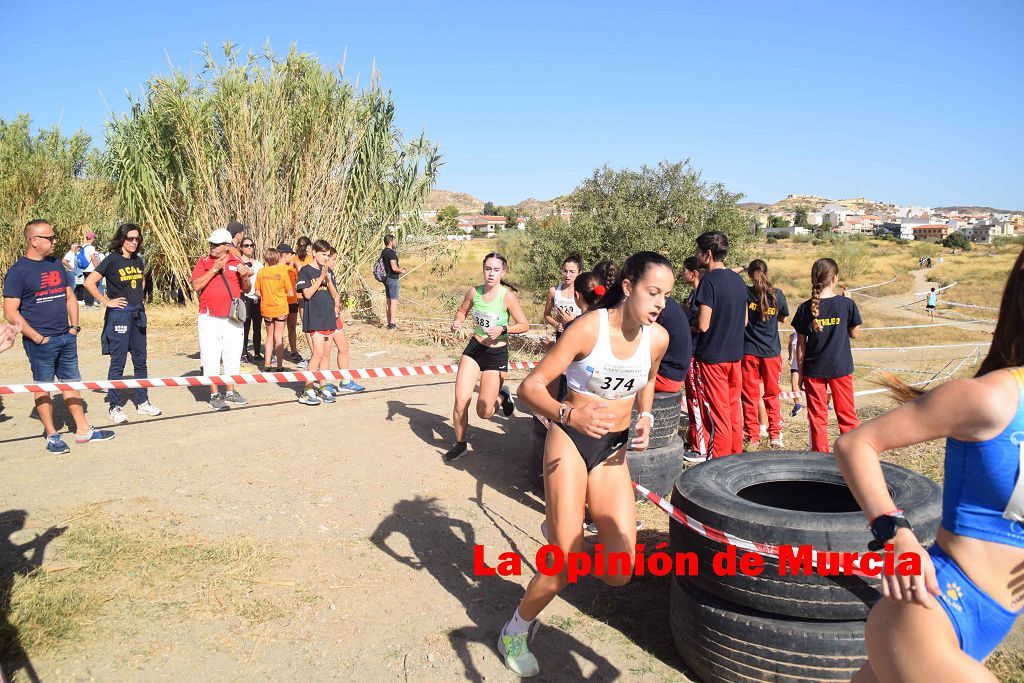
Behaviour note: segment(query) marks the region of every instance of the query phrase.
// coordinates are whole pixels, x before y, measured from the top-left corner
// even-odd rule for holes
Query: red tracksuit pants
[[[743,448],[741,397],[742,392],[741,369],[741,361],[717,363],[708,363],[697,361],[709,407],[714,430],[714,437],[712,441],[711,456],[716,457],[741,453]]]
[[[774,441],[780,438],[782,423],[779,397],[780,391],[779,380],[782,362],[781,356],[766,358],[745,354],[742,363],[742,400],[745,434],[746,438],[753,442],[760,441],[760,426],[758,420],[758,404],[761,399],[761,386],[763,382],[764,391],[763,398],[767,412],[769,438]]]
[[[841,434],[850,431],[859,425],[854,403],[852,374],[836,378],[824,378],[804,377],[804,384],[806,395],[809,426],[810,450],[830,454],[830,444],[828,434],[828,392],[831,391],[833,404]]]

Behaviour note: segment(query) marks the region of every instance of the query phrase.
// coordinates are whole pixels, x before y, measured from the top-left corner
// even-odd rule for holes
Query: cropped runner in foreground
[[[636,511],[625,454],[633,405],[640,411],[632,449],[645,450],[653,424],[652,408],[657,371],[668,344],[668,333],[656,321],[675,282],[671,262],[655,252],[639,252],[626,260],[619,279],[592,311],[578,318],[521,384],[517,395],[537,414],[550,419],[544,454],[544,474],[547,539],[564,553],[583,551],[584,502],[588,505],[606,553],[627,554],[633,566],[636,536]],[[522,602],[499,636],[498,649],[509,669],[523,677],[539,673],[539,664],[527,645],[535,629],[537,616],[569,582],[566,571],[555,576],[536,575],[529,584]],[[561,404],[546,391],[550,382],[565,372],[570,394]],[[601,577],[610,586],[624,586],[631,578],[630,571]]]
[[[519,334],[529,331],[529,325],[516,294],[516,289],[503,280],[508,268],[507,261],[503,255],[493,252],[484,256],[483,267],[484,283],[468,290],[451,326],[453,332],[459,330],[469,313],[474,325],[474,334],[461,357],[456,380],[453,419],[456,441],[444,456],[444,461],[449,462],[456,460],[467,452],[468,410],[478,377],[480,386],[477,404],[477,415],[483,419],[489,419],[500,405],[505,416],[511,416],[514,411],[514,403],[508,389],[503,386],[508,368],[508,333]]]
[[[974,378],[953,380],[923,394],[892,377],[885,380],[901,400],[914,400],[841,436],[835,447],[836,459],[849,486],[869,520],[876,543],[894,543],[896,555],[912,551],[922,557],[920,576],[889,576],[882,579],[885,598],[874,606],[865,625],[868,661],[853,679],[857,683],[921,681],[997,681],[982,663],[1010,631],[1024,604],[1024,368],[1024,251],[1014,265],[1005,290],[990,351]],[[891,499],[877,458],[884,451],[946,437],[945,478],[942,521],[933,546],[926,552]]]

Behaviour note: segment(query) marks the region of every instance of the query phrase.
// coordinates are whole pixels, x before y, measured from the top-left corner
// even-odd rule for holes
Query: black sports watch
[[[502,326],[501,330],[503,336],[507,336],[508,332],[508,327],[506,326]]]
[[[899,528],[904,528],[914,530],[902,513],[891,513],[882,515],[872,521],[869,528],[875,540],[868,543],[868,549],[872,551],[878,551],[882,550],[887,542],[894,538]]]
[[[76,325],[77,326],[71,326],[70,325],[69,330],[74,330],[74,331],[76,335],[81,332],[81,327]]]

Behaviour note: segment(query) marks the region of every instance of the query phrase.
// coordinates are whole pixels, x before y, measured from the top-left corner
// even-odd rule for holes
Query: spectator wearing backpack
[[[382,251],[380,258],[374,268],[374,275],[376,279],[384,284],[387,303],[387,329],[396,329],[395,320],[397,313],[399,294],[399,279],[401,274],[405,273],[406,269],[399,266],[398,255],[394,248],[394,236],[388,233],[384,238],[385,247]]]
[[[95,232],[89,231],[85,235],[84,243],[76,255],[76,271],[81,271],[83,280],[87,279],[90,274],[94,271],[101,261],[96,248],[93,243],[96,237]],[[86,307],[93,307],[98,308],[99,304],[90,292],[84,290],[84,303]]]
[[[81,269],[78,264],[78,255],[82,248],[79,243],[73,243],[62,259],[65,268],[74,278],[74,292],[77,300],[80,304],[84,298],[84,276]]]

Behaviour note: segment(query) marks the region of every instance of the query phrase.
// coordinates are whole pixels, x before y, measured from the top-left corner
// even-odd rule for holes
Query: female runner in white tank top
[[[668,345],[668,334],[656,321],[675,282],[671,262],[655,252],[640,252],[627,259],[617,282],[594,308],[575,322],[520,385],[518,395],[535,413],[551,420],[545,445],[544,472],[548,541],[560,548],[563,554],[583,551],[584,503],[588,503],[605,554],[622,553],[630,556],[629,570],[600,578],[611,586],[623,586],[630,580],[636,540],[636,518],[634,498],[625,458],[626,444],[634,404],[640,413],[632,449],[645,450],[653,424],[652,408],[657,369]],[[522,677],[539,673],[539,665],[527,646],[538,615],[569,582],[565,571],[555,576],[535,575],[521,603],[499,637],[498,648],[508,667]],[[562,404],[550,396],[546,386],[565,373],[570,393]]]
[[[556,339],[564,330],[564,325],[582,314],[582,311],[575,301],[574,290],[574,282],[582,270],[582,257],[576,252],[571,252],[562,265],[562,280],[560,284],[549,289],[543,315],[545,321],[556,329]]]

